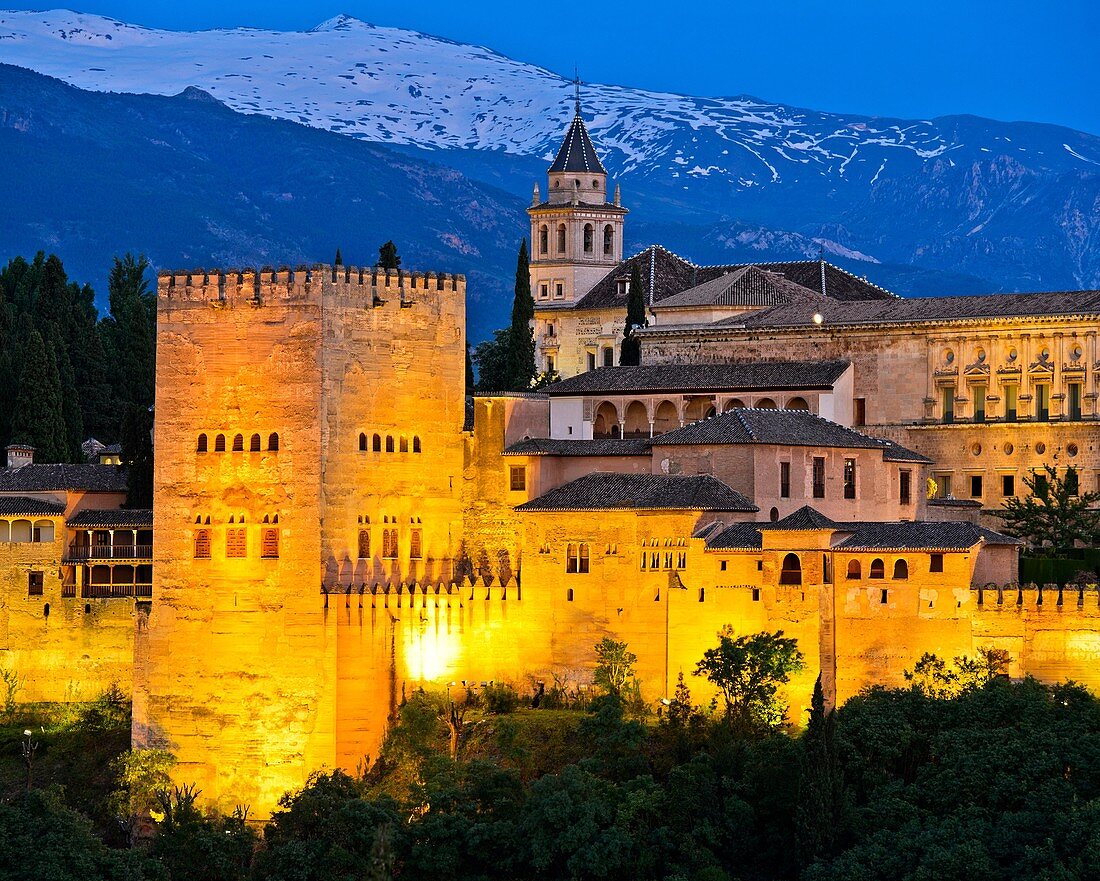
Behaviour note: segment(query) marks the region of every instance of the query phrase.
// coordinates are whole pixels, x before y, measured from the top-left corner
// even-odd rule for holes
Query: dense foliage
[[[534,303],[530,282],[529,255],[525,238],[518,251],[510,327],[494,331],[493,339],[480,343],[474,351],[472,359],[478,366],[478,389],[487,392],[526,391],[544,384],[548,381],[546,377],[539,377],[535,361],[535,345],[533,333]]]
[[[624,644],[608,640],[600,645],[602,694],[596,697],[557,681],[526,698],[501,685],[459,695],[416,692],[407,700],[380,756],[367,773],[317,772],[300,792],[289,793],[260,834],[249,825],[244,809],[227,818],[202,813],[194,789],[163,789],[170,756],[132,753],[108,762],[94,740],[109,742],[122,730],[117,701],[100,702],[59,731],[44,727],[40,789],[25,791],[12,725],[0,730],[0,879],[59,878],[291,881],[411,878],[488,879],[630,879],[856,881],[1079,879],[1100,877],[1100,701],[1078,686],[1007,680],[1004,653],[984,652],[977,660],[921,658],[906,689],[870,689],[830,713],[818,682],[804,730],[737,724],[737,714],[696,706],[682,674],[673,699],[654,714],[621,698],[633,676],[632,655]],[[718,671],[776,669],[741,681],[774,684],[793,660],[780,634],[763,634],[757,659],[748,645],[720,644]],[[121,830],[144,807],[157,823],[154,836],[127,849]],[[96,752],[116,791],[104,799],[104,779],[89,787],[80,747]],[[73,793],[55,782],[59,759],[74,762]],[[122,819],[113,832],[103,819],[105,803]]]
[[[30,261],[18,256],[0,270],[0,370],[6,378],[0,393],[0,448],[14,442],[35,446],[35,462],[83,462],[82,442],[93,437],[106,444],[122,442],[124,461],[132,465],[131,504],[147,506],[150,501],[152,476],[151,427],[155,379],[156,301],[146,279],[147,261],[129,254],[114,260],[109,279],[109,315],[99,319],[91,287],[70,281],[60,258],[40,252]]]
[[[1100,493],[1081,490],[1079,474],[1072,465],[1060,474],[1057,468],[1047,465],[1044,469],[1024,476],[1023,481],[1029,491],[1028,495],[1008,498],[1001,509],[994,513],[1003,520],[1005,531],[1026,541],[1032,551],[1057,556],[1073,549],[1079,544],[1093,548],[1100,540],[1100,513],[1096,509]]]

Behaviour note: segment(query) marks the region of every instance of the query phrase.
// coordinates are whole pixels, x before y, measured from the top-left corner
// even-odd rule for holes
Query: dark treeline
[[[154,397],[156,302],[146,277],[147,260],[130,254],[115,259],[109,275],[109,315],[99,318],[92,287],[69,280],[60,258],[40,252],[31,261],[16,256],[0,272],[0,370],[6,378],[0,393],[0,444],[25,443],[35,446],[35,462],[83,462],[82,442],[93,437],[106,444],[122,443],[124,459],[139,478],[150,469],[148,434]],[[143,481],[131,486],[134,504],[148,504]]]
[[[99,709],[72,726],[70,742],[51,741],[39,756],[39,778],[52,772],[64,783],[20,792],[16,773],[0,806],[0,879],[167,879],[171,881],[354,881],[369,879],[688,881],[1069,881],[1100,878],[1100,702],[1081,687],[1010,681],[980,661],[946,664],[928,655],[910,676],[910,689],[871,689],[828,713],[818,688],[806,729],[794,732],[766,722],[769,689],[729,678],[726,709],[695,706],[685,681],[655,719],[616,665],[608,665],[600,696],[556,683],[525,697],[498,685],[467,695],[416,692],[405,704],[380,756],[366,773],[318,772],[302,791],[288,795],[262,832],[248,823],[246,810],[225,817],[201,812],[193,789],[156,790],[170,756],[124,754],[121,796],[101,798],[110,778],[87,760],[111,740]],[[105,804],[141,811],[143,802],[157,823],[152,839],[127,847]],[[703,659],[699,669],[715,683],[739,665],[734,642]],[[14,768],[16,732],[0,748]],[[128,718],[118,715],[118,740],[124,740]]]

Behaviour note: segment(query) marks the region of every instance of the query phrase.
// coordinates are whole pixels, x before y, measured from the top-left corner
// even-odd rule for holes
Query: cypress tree
[[[631,268],[626,319],[620,357],[620,365],[636,366],[640,364],[640,342],[634,333],[635,328],[648,326],[645,310],[645,293],[639,265],[636,261]]]
[[[843,772],[839,758],[835,733],[835,711],[825,711],[823,691],[819,675],[812,695],[810,716],[806,732],[802,739],[803,753],[802,757],[798,805],[799,844],[804,865],[818,858],[827,857],[835,851],[844,818],[844,795]]]
[[[35,448],[37,461],[45,463],[69,461],[66,428],[62,411],[62,399],[57,365],[51,358],[41,334],[33,327],[27,335],[23,350],[24,357],[17,397],[12,418],[11,437],[13,442],[30,444]]]
[[[475,387],[474,371],[469,342],[467,341],[465,347],[465,394],[469,395],[473,394]]]
[[[144,256],[135,257],[128,252],[122,259],[115,257],[109,276],[108,284],[110,316],[101,322],[103,347],[112,369],[112,413],[106,421],[117,432],[130,405],[149,407],[153,403],[155,384],[156,296],[151,293],[144,273],[149,264]]]
[[[337,267],[343,265],[343,262],[340,248],[338,247],[336,251],[334,263]]]
[[[127,508],[151,508],[153,499],[153,450],[151,438],[153,419],[151,408],[131,403],[124,414],[120,434],[121,458],[127,469]]]
[[[387,270],[398,270],[401,264],[401,259],[398,254],[396,246],[391,239],[379,247],[379,258],[377,263],[377,267]]]
[[[508,338],[509,390],[521,391],[529,388],[536,375],[535,360],[535,349],[532,325],[534,314],[534,305],[531,289],[527,243],[524,237],[518,253],[511,324]]]

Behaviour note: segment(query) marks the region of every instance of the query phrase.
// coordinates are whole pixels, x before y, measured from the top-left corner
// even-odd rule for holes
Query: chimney
[[[7,457],[7,467],[14,469],[33,464],[34,456],[34,447],[24,444],[11,444],[6,447]]]

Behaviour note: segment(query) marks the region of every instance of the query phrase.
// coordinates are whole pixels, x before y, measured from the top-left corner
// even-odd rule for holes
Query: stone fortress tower
[[[460,276],[410,274],[327,266],[295,271],[162,274],[159,279],[155,502],[155,603],[139,625],[135,649],[134,746],[163,746],[178,756],[177,779],[196,784],[208,799],[231,811],[234,801],[268,808],[320,766],[352,768],[366,753],[375,755],[394,696],[392,669],[393,616],[361,598],[376,585],[450,581],[453,554],[460,538],[463,457],[465,280]]]

